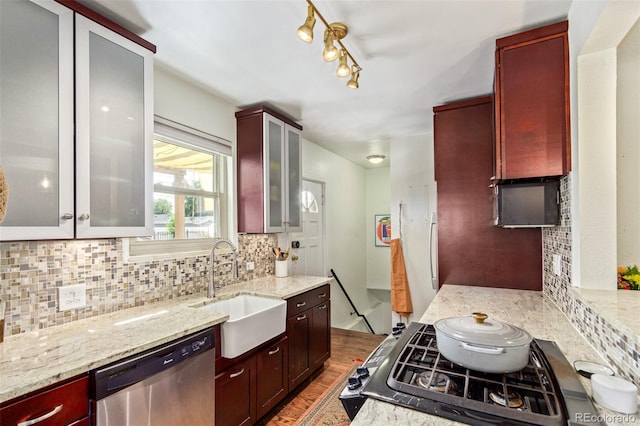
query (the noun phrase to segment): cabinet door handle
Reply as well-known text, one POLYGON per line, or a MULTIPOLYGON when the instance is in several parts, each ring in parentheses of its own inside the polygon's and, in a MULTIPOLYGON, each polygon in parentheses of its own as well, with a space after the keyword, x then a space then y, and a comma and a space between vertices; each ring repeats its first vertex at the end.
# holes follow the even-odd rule
POLYGON ((244 372, 244 368, 241 369, 241 370, 235 373, 230 374, 229 378, 234 378, 239 376, 243 374, 244 372))
POLYGON ((327 305, 325 304, 323 305, 318 307, 319 310, 323 310, 327 308, 327 305))
POLYGON ((273 355, 279 352, 280 351, 280 347, 276 348, 275 350, 271 351, 268 352, 268 355, 273 355))
POLYGON ((70 220, 74 217, 72 213, 66 213, 62 215, 62 219, 66 220, 70 220))
POLYGON ((320 298, 324 298, 326 297, 326 293, 321 293, 323 294, 319 294, 318 297, 320 298))
POLYGON ((306 302, 301 302, 303 303, 298 303, 297 302, 296 307, 302 307, 306 305, 306 302))
POLYGON ((78 217, 80 218, 78 219, 85 221, 83 220, 88 220, 90 216, 88 213, 84 213, 78 217))
POLYGON ((297 321, 305 320, 307 317, 306 313, 305 315, 301 316, 296 318, 297 321))
POLYGON ((29 420, 24 421, 17 424, 17 426, 29 426, 43 421, 55 415, 60 412, 63 408, 63 404, 57 405, 54 409, 47 413, 37 418, 29 420))

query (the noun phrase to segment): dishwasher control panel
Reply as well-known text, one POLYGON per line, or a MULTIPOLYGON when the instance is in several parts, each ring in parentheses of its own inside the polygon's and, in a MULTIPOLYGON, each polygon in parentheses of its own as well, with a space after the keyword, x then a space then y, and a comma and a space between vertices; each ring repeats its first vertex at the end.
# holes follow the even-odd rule
POLYGON ((92 371, 90 373, 92 385, 91 394, 91 399, 98 400, 151 376, 174 366, 192 357, 214 348, 215 344, 215 332, 211 328, 202 331, 119 361, 92 371))

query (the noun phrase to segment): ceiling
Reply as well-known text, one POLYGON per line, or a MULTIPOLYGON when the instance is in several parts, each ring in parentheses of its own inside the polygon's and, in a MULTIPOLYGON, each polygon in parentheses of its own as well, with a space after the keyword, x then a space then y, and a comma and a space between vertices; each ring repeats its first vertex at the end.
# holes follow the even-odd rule
POLYGON ((431 133, 432 129, 432 107, 455 100, 492 93, 495 38, 565 19, 572 0, 343 0, 339 1, 317 0, 313 2, 328 22, 341 21, 349 26, 349 35, 342 41, 362 68, 357 91, 346 87, 347 78, 335 77, 336 62, 327 63, 322 59, 324 25, 317 16, 313 43, 307 44, 296 37, 296 30, 306 19, 307 5, 306 0, 81 0, 85 4, 153 43, 157 46, 156 65, 167 68, 239 107, 266 102, 286 113, 303 125, 305 138, 363 167, 371 167, 364 158, 370 154, 384 154, 388 158, 377 167, 389 166, 389 144, 402 143, 403 138, 431 133))

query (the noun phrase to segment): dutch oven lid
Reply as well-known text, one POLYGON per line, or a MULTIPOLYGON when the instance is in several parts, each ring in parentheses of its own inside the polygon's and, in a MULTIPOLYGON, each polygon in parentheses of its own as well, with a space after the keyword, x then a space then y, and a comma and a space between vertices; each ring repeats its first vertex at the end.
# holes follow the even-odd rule
POLYGON ((530 344, 532 337, 528 332, 518 327, 492 319, 488 319, 487 314, 476 312, 470 316, 445 318, 439 320, 434 323, 434 327, 439 331, 456 340, 472 344, 497 347, 516 347, 530 344))

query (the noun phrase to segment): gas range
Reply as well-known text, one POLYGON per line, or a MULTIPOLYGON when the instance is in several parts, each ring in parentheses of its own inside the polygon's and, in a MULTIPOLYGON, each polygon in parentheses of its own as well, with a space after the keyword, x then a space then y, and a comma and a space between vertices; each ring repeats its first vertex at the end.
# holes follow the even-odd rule
POLYGON ((481 425, 580 425, 577 418, 597 418, 597 411, 586 392, 573 368, 553 342, 537 339, 531 343, 529 364, 519 372, 504 374, 485 373, 464 368, 446 359, 438 351, 435 330, 431 324, 410 323, 400 337, 389 337, 378 347, 358 370, 340 396, 343 406, 352 419, 368 397, 460 422, 481 425))

